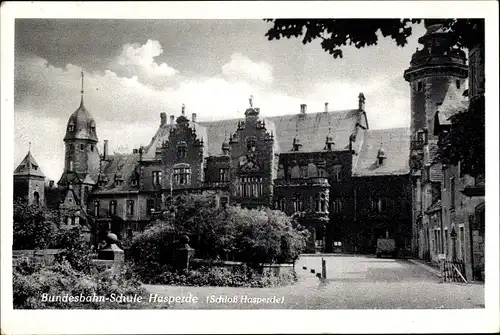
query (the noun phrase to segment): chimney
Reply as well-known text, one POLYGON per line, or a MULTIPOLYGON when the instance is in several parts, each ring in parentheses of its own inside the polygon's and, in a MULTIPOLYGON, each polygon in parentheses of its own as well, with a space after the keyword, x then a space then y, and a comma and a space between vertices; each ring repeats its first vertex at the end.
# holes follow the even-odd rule
POLYGON ((325 110, 323 111, 328 112, 328 102, 325 102, 325 110))
POLYGON ((192 113, 192 122, 196 122, 197 114, 196 113, 192 113))
POLYGON ((170 115, 170 123, 172 126, 175 122, 175 116, 174 115, 170 115))
POLYGON ((361 92, 358 97, 358 108, 359 110, 364 111, 365 109, 365 97, 363 93, 361 92))
POLYGON ((104 145, 103 158, 105 161, 108 157, 108 140, 104 140, 104 145))
POLYGON ((143 153, 145 149, 141 146, 139 149, 139 161, 142 162, 143 154, 143 153))
POLYGON ((160 113, 161 124, 159 125, 164 126, 167 124, 167 120, 166 113, 162 112, 163 113, 160 113))
POLYGON ((300 107, 300 113, 301 115, 305 115, 306 114, 307 106, 306 104, 301 104, 300 107))
POLYGON ((54 186, 54 180, 50 180, 49 183, 49 187, 51 190, 54 186))

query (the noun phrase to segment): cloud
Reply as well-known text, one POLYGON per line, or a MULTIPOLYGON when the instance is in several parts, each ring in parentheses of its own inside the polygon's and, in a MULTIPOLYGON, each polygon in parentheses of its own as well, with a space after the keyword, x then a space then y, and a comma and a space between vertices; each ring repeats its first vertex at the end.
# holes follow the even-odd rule
POLYGON ((273 79, 272 70, 272 66, 265 62, 254 62, 247 57, 239 53, 235 53, 231 56, 231 60, 229 63, 222 65, 222 73, 228 78, 245 80, 249 79, 259 81, 265 83, 271 83, 273 79))
POLYGON ((120 75, 130 77, 136 77, 145 84, 149 84, 157 86, 161 86, 168 82, 175 76, 179 74, 179 71, 170 66, 166 63, 157 63, 154 59, 163 53, 163 49, 158 41, 149 39, 145 44, 141 45, 137 43, 123 45, 121 52, 110 64, 110 69, 120 75))
MULTIPOLYGON (((157 64, 154 60, 155 55, 161 54, 161 45, 153 40, 141 46, 126 44, 117 60, 125 57, 132 65, 122 65, 131 72, 125 74, 112 66, 101 71, 85 71, 85 105, 97 122, 97 132, 101 147, 104 139, 109 139, 110 151, 122 151, 148 144, 159 125, 161 112, 176 116, 180 114, 182 104, 186 105, 188 116, 193 112, 198 114, 198 120, 203 121, 243 117, 250 95, 254 96, 254 105, 260 108, 262 116, 267 116, 299 113, 300 103, 308 104, 308 113, 324 111, 324 102, 329 102, 329 110, 350 109, 357 108, 357 95, 364 91, 370 128, 382 128, 409 125, 409 94, 406 83, 402 82, 402 88, 395 84, 393 78, 381 76, 355 82, 338 79, 327 82, 311 82, 307 91, 300 95, 289 95, 276 90, 270 84, 272 80, 272 68, 264 62, 254 62, 241 54, 233 54, 231 61, 223 66, 219 74, 211 77, 193 76, 181 76, 174 70, 168 70, 166 63, 157 64), (176 82, 157 80, 162 77, 176 78, 176 82)), ((62 171, 64 156, 64 146, 62 140, 68 118, 78 107, 80 102, 80 66, 69 64, 63 67, 56 67, 40 57, 17 57, 15 70, 15 165, 26 155, 28 141, 32 142, 33 153, 47 176, 57 181, 62 171)))

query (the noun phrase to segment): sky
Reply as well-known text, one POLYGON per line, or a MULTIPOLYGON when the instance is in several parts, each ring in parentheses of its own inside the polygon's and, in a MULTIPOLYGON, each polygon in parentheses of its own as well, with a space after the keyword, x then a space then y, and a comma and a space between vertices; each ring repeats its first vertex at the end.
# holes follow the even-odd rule
POLYGON ((79 107, 81 84, 80 72, 84 71, 84 104, 96 121, 100 151, 104 139, 108 139, 110 152, 129 152, 150 142, 160 123, 160 113, 180 115, 182 103, 186 106, 187 117, 196 112, 200 121, 243 117, 251 94, 255 106, 260 108, 262 117, 298 113, 302 104, 307 104, 308 113, 324 111, 324 102, 329 102, 329 110, 356 109, 358 93, 363 92, 366 98, 366 110, 370 128, 408 127, 410 120, 410 90, 402 76, 418 44, 417 40, 425 31, 424 25, 413 25, 413 33, 405 47, 398 47, 394 41, 380 36, 378 45, 362 49, 346 46, 343 59, 335 59, 320 48, 319 40, 304 46, 298 38, 269 41, 264 35, 273 24, 260 20, 173 20, 17 19, 15 23, 14 122, 14 169, 25 156, 31 143, 31 151, 47 178, 57 182, 62 172, 64 161, 64 136, 68 117, 79 107))

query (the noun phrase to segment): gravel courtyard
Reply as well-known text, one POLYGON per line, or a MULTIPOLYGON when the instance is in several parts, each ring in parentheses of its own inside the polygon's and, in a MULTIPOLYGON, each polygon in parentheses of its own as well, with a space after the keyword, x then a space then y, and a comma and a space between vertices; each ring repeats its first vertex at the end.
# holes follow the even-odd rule
POLYGON ((302 256, 297 262, 295 267, 299 277, 299 282, 291 286, 275 288, 188 287, 153 285, 144 285, 153 299, 165 296, 174 297, 190 296, 199 298, 197 302, 180 302, 168 304, 168 308, 185 309, 443 309, 484 308, 484 285, 476 284, 440 283, 440 278, 426 269, 407 260, 381 259, 368 256, 337 255, 324 257, 327 265, 327 281, 321 281, 310 270, 321 273, 321 257, 313 256, 302 256))

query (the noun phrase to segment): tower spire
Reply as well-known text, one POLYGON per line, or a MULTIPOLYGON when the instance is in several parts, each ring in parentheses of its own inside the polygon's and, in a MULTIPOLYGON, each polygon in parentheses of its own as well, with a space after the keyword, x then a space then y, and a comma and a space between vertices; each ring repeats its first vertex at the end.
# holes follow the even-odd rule
POLYGON ((84 73, 82 69, 81 72, 81 94, 83 98, 84 90, 84 73))
POLYGON ((28 152, 32 151, 31 150, 31 142, 29 142, 29 148, 28 152))

